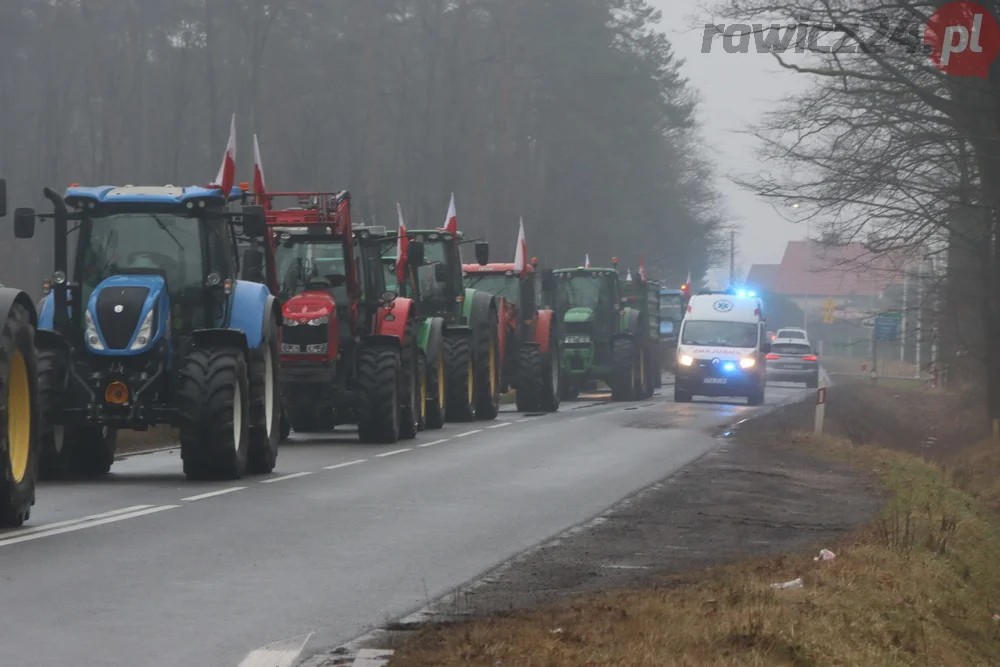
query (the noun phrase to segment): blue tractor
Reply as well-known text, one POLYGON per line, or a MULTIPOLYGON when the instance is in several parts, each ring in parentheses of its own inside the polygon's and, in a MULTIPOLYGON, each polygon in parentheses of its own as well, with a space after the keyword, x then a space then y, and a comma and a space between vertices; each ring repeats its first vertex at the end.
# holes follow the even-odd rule
POLYGON ((53 205, 53 213, 37 214, 31 209, 15 210, 15 237, 32 238, 37 220, 52 220, 55 243, 54 272, 40 304, 37 335, 39 396, 43 415, 41 468, 44 478, 93 477, 107 473, 114 461, 117 430, 144 430, 163 423, 179 429, 184 473, 190 479, 238 479, 246 473, 270 474, 275 465, 280 435, 279 340, 281 306, 265 285, 240 277, 262 275, 265 258, 260 243, 245 244, 266 237, 263 207, 244 205, 238 213, 229 209, 232 202, 248 200, 238 188, 226 193, 215 187, 73 187, 62 196, 46 187, 44 195, 53 205), (76 248, 70 263, 69 238, 76 248))

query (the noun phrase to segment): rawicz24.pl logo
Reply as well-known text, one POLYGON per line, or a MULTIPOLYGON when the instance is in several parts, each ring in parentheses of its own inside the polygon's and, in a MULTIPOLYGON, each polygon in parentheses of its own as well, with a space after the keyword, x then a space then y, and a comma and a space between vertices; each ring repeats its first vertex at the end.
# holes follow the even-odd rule
POLYGON ((701 52, 710 53, 715 38, 720 36, 724 50, 728 53, 748 53, 752 42, 758 53, 804 52, 847 54, 853 53, 886 54, 893 52, 924 53, 939 70, 951 75, 987 78, 989 69, 1000 50, 1000 27, 995 17, 979 3, 958 0, 944 5, 935 12, 925 24, 910 19, 894 20, 884 14, 872 14, 836 25, 798 21, 793 25, 765 24, 706 24, 701 52))

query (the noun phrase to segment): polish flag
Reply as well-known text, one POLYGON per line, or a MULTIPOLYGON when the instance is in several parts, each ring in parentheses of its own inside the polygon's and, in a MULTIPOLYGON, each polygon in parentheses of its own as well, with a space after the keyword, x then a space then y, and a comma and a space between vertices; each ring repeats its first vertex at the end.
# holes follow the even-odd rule
POLYGON ((639 276, 642 281, 646 281, 647 280, 646 276, 645 265, 644 253, 642 253, 640 257, 639 276))
MULTIPOLYGON (((254 134, 254 169, 253 192, 258 195, 262 195, 266 193, 266 186, 259 146, 257 134, 254 134)), ((258 197, 258 203, 263 206, 265 210, 270 210, 271 206, 270 198, 264 197, 258 197)))
POLYGON ((213 185, 221 188, 224 196, 228 198, 235 182, 236 166, 236 135, 235 114, 233 114, 231 121, 230 133, 226 149, 222 163, 213 185))
POLYGON ((589 269, 591 265, 590 266, 589 254, 585 254, 585 259, 584 268, 588 268, 589 269))
POLYGON ((452 234, 457 234, 458 231, 456 207, 454 194, 452 194, 444 228, 443 230, 452 234))
POLYGON ((518 273, 520 277, 524 277, 526 273, 527 258, 526 257, 527 253, 523 222, 521 217, 514 262, 514 271, 518 273))
POLYGON ((405 281, 406 277, 406 266, 408 254, 408 247, 409 241, 403 217, 401 206, 397 202, 398 222, 398 234, 396 254, 396 274, 398 282, 402 285, 405 281))

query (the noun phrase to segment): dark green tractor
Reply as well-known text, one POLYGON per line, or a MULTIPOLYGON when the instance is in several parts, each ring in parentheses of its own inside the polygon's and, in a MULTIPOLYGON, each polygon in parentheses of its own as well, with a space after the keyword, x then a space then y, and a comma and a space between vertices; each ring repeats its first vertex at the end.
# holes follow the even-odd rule
POLYGON ((599 381, 609 385, 614 401, 637 400, 653 395, 656 357, 650 353, 650 341, 655 344, 658 321, 652 322, 648 305, 625 300, 631 299, 616 268, 576 268, 556 270, 556 315, 562 326, 560 387, 564 398, 571 400, 582 390, 594 390, 599 381))

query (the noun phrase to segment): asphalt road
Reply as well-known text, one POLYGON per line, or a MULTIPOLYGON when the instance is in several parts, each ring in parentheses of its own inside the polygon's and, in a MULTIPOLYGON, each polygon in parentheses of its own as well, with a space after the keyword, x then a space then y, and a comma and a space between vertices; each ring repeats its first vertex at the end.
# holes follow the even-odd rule
MULTIPOLYGON (((603 395, 565 404, 557 414, 531 417, 505 410, 496 422, 454 425, 396 446, 361 446, 348 430, 327 436, 297 436, 281 450, 275 475, 228 484, 193 484, 183 480, 177 451, 139 455, 116 463, 109 478, 92 482, 42 485, 31 522, 20 530, 0 533, 0 637, 4 664, 26 667, 250 667, 256 649, 278 642, 279 655, 304 658, 339 645, 415 609, 541 541, 598 514, 626 496, 682 468, 716 445, 709 430, 763 409, 706 398, 691 404, 674 404, 667 385, 660 396, 635 404, 612 404, 603 395), (644 417, 667 416, 670 428, 645 426, 644 417)), ((767 402, 770 407, 805 395, 802 385, 769 385, 767 402)))

